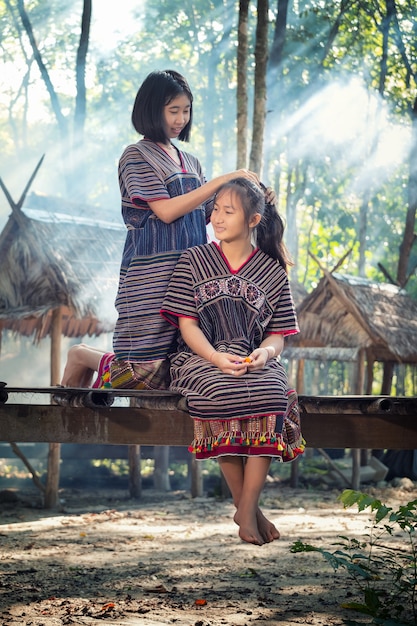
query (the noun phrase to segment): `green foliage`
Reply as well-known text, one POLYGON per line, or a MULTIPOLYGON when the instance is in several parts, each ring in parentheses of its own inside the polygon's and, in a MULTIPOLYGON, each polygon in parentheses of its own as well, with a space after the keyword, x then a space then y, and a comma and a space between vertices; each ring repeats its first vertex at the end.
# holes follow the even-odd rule
MULTIPOLYGON (((409 197, 409 167, 407 145, 393 158, 389 139, 401 133, 408 141, 412 134, 410 113, 415 97, 417 66, 415 0, 398 0, 394 3, 341 2, 337 0, 308 0, 290 3, 281 64, 269 67, 266 141, 263 178, 278 190, 280 208, 294 232, 285 233, 296 264, 297 278, 309 289, 316 284, 322 273, 308 255, 310 249, 331 270, 349 249, 353 249, 340 271, 357 274, 361 245, 365 247, 366 275, 378 281, 385 280, 377 264, 381 263, 395 277, 409 197), (395 4, 397 16, 389 22, 389 35, 385 43, 387 4, 395 4), (364 97, 356 117, 350 114, 357 93, 364 97), (366 212, 367 223, 364 235, 360 233, 361 209, 366 212)), ((68 182, 69 161, 82 159, 89 202, 100 205, 103 211, 113 218, 119 207, 116 164, 124 146, 138 139, 130 124, 131 107, 139 84, 150 70, 171 66, 186 74, 195 95, 194 125, 190 150, 199 156, 208 178, 236 167, 236 52, 239 3, 235 0, 209 0, 185 4, 174 0, 154 0, 133 4, 120 35, 116 26, 107 37, 100 37, 101 2, 94 3, 87 65, 87 115, 85 127, 85 148, 78 153, 76 145, 64 146, 65 159, 56 156, 60 138, 47 89, 42 81, 19 17, 17 0, 0 1, 0 55, 4 68, 0 81, 0 138, 3 148, 0 160, 0 172, 6 183, 17 178, 15 195, 20 193, 42 152, 48 157, 37 178, 35 188, 49 194, 75 195, 78 179, 68 182)), ((82 2, 27 0, 23 2, 66 120, 72 128, 75 105, 75 63, 81 23, 82 2)), ((256 4, 250 2, 248 84, 250 99, 253 94, 253 56, 255 44, 256 4)), ((408 291, 417 297, 417 278, 412 270, 417 258, 411 257, 408 291)), ((270 3, 270 41, 272 45, 278 3, 270 3)), ((119 11, 128 11, 123 2, 119 11)))
POLYGON ((340 536, 340 541, 334 544, 338 548, 331 551, 298 541, 291 546, 291 552, 316 552, 322 555, 335 571, 342 567, 353 581, 363 598, 363 602, 345 601, 343 607, 372 617, 375 624, 394 625, 417 624, 417 500, 412 501, 394 510, 372 496, 361 492, 349 489, 344 491, 339 497, 345 508, 356 505, 359 512, 369 509, 374 516, 372 526, 364 541, 346 536, 340 536), (387 538, 397 537, 399 528, 402 536, 401 547, 386 543, 387 538))

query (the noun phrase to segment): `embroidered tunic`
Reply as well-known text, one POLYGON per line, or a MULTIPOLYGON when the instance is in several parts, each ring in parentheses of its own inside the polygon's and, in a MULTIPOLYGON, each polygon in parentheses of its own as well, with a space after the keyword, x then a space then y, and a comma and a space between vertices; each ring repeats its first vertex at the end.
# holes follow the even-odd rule
MULTIPOLYGON (((291 460, 303 450, 301 433, 298 420, 296 396, 293 391, 290 403, 287 376, 282 364, 277 359, 269 360, 262 370, 249 371, 240 377, 224 374, 215 365, 193 353, 180 337, 177 352, 171 355, 171 390, 186 396, 190 414, 194 421, 195 440, 191 446, 198 459, 228 454, 276 456, 280 460, 291 460)), ((237 271, 233 272, 217 243, 213 242, 184 251, 172 276, 163 304, 162 315, 177 326, 179 317, 184 316, 198 319, 201 330, 216 350, 230 353, 245 357, 260 345, 266 334, 293 334, 299 331, 287 275, 281 265, 260 250, 256 250, 237 271)))
POLYGON ((170 277, 181 252, 187 248, 207 241, 206 226, 206 208, 203 204, 190 213, 168 224, 159 219, 148 206, 147 202, 179 196, 201 186, 205 181, 199 161, 191 154, 177 150, 181 161, 181 167, 156 143, 142 138, 138 143, 128 146, 122 154, 119 164, 119 181, 122 205, 122 215, 127 228, 127 233, 121 265, 118 291, 115 304, 118 314, 113 341, 113 347, 117 359, 137 364, 146 362, 148 367, 158 367, 172 347, 176 334, 175 328, 160 316, 160 310, 170 277))

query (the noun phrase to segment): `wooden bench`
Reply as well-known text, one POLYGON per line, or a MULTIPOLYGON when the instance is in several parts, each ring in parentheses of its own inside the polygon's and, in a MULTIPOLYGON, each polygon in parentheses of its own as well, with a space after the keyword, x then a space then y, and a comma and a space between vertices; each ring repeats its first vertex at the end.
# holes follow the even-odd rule
MULTIPOLYGON (((170 392, 132 391, 119 390, 101 391, 82 390, 82 394, 77 400, 85 405, 79 406, 32 403, 39 393, 50 394, 52 389, 21 389, 4 387, 0 388, 0 442, 46 442, 52 444, 69 443, 92 444, 118 444, 164 446, 188 446, 193 438, 192 422, 187 411, 185 399, 170 392), (117 398, 130 398, 132 406, 117 406, 117 398)), ((299 399, 303 434, 309 448, 394 449, 412 450, 417 449, 417 397, 369 396, 311 396, 301 395, 299 399)), ((352 484, 357 489, 358 467, 353 468, 352 484)), ((70 396, 72 390, 65 390, 70 396)))
MULTIPOLYGON (((188 446, 193 438, 192 421, 188 414, 184 398, 168 392, 136 391, 123 390, 83 392, 87 397, 86 406, 66 406, 32 403, 36 393, 51 393, 51 389, 24 389, 3 387, 0 391, 0 440, 8 442, 46 442, 188 446), (101 399, 134 398, 135 406, 106 405, 101 399)), ((309 447, 334 448, 417 449, 417 397, 367 396, 299 396, 303 433, 309 447)))

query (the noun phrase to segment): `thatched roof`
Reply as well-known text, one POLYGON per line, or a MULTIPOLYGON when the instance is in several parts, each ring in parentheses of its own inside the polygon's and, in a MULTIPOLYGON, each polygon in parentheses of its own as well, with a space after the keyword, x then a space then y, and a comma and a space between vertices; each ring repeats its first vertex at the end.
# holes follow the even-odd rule
POLYGON ((63 320, 63 333, 68 336, 95 335, 113 330, 115 320, 114 299, 116 294, 121 258, 125 237, 125 226, 119 222, 102 222, 84 206, 84 213, 90 217, 79 217, 80 208, 60 199, 31 194, 21 209, 15 206, 0 236, 0 328, 7 328, 28 336, 35 334, 36 340, 48 335, 52 310, 62 306, 63 320))
POLYGON ((326 272, 315 290, 305 297, 297 309, 301 333, 289 341, 289 346, 365 349, 371 358, 381 361, 390 361, 395 360, 408 363, 417 363, 417 302, 403 290, 391 284, 380 284, 361 278, 326 272))

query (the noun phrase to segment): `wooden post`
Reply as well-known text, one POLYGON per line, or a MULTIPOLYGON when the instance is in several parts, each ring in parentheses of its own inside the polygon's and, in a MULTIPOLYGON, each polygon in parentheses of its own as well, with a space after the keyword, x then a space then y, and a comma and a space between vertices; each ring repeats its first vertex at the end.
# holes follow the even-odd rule
POLYGON ((384 362, 383 371, 383 378, 381 390, 381 395, 390 395, 391 392, 392 382, 394 371, 394 362, 390 361, 384 362))
POLYGON ((366 384, 365 393, 368 395, 372 395, 373 376, 374 358, 370 351, 368 351, 367 356, 367 366, 366 370, 367 370, 366 384))
POLYGON ((154 471, 153 478, 154 488, 158 491, 171 491, 168 468, 169 470, 169 446, 155 446, 154 451, 154 471))
POLYGON ((142 494, 142 490, 141 471, 140 464, 141 458, 140 445, 134 444, 128 446, 129 477, 129 489, 130 497, 136 499, 140 499, 142 494))
POLYGON ((295 458, 291 463, 290 485, 291 488, 298 488, 299 484, 299 467, 300 457, 295 458))
MULTIPOLYGON (((363 457, 362 449, 354 449, 351 451, 352 461, 352 479, 351 481, 353 490, 359 490, 360 484, 360 474, 361 460, 363 457)), ((360 349, 358 353, 357 362, 357 368, 355 384, 355 394, 361 395, 363 390, 365 375, 365 354, 364 349, 360 349)))
MULTIPOLYGON (((298 394, 302 394, 304 391, 305 359, 300 359, 297 364, 296 385, 296 389, 298 394)), ((290 484, 291 488, 298 488, 299 484, 299 478, 300 474, 299 470, 300 456, 291 463, 290 484)), ((302 423, 301 425, 301 431, 302 429, 302 423)))
MULTIPOLYGON (((47 476, 44 503, 44 508, 48 509, 55 508, 58 504, 58 496, 60 472, 60 461, 61 443, 50 443, 49 448, 47 470, 47 476)), ((50 356, 50 383, 53 387, 60 383, 60 370, 61 348, 62 326, 62 311, 60 307, 52 311, 50 338, 51 343, 50 356)))
POLYGON ((355 385, 355 395, 362 395, 363 391, 365 376, 365 352, 363 348, 358 351, 357 364, 357 371, 355 385))
MULTIPOLYGON (((129 444, 128 449, 129 482, 129 489, 130 497, 136 499, 140 499, 142 494, 141 460, 141 450, 140 445, 134 444, 129 444)), ((135 398, 130 398, 129 403, 131 407, 136 406, 135 398)))
POLYGON ((195 459, 194 455, 192 455, 191 462, 191 497, 203 497, 203 481, 202 466, 202 462, 195 459))
POLYGON ((302 394, 304 391, 304 381, 305 365, 305 361, 304 359, 300 359, 297 364, 296 386, 296 389, 298 394, 302 394))

